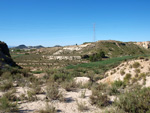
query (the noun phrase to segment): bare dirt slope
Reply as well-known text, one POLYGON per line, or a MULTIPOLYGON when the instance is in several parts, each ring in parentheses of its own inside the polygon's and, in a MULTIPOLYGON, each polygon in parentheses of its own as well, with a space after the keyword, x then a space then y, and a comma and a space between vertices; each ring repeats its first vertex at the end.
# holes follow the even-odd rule
POLYGON ((146 76, 146 84, 144 85, 149 86, 150 86, 150 76, 149 78, 150 72, 150 60, 146 59, 140 59, 138 60, 133 60, 122 63, 120 65, 113 69, 106 72, 105 74, 108 75, 107 77, 97 82, 107 83, 110 84, 116 80, 121 80, 123 81, 125 76, 128 74, 128 75, 130 74, 131 75, 131 79, 134 79, 132 78, 136 79, 141 80, 140 77, 141 79, 143 75, 143 77, 146 76))

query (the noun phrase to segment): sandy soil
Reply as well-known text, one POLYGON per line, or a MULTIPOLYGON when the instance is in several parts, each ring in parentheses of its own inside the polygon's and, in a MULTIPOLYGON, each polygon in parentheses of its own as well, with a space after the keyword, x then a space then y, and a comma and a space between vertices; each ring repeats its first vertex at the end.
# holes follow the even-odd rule
MULTIPOLYGON (((66 92, 64 89, 63 93, 65 97, 66 102, 61 102, 56 100, 51 102, 47 102, 50 104, 54 106, 57 110, 58 111, 62 113, 79 113, 80 111, 78 109, 77 102, 78 100, 78 103, 83 103, 86 107, 87 105, 88 110, 84 112, 89 113, 96 113, 94 112, 100 113, 103 111, 101 110, 100 109, 96 107, 91 105, 90 102, 89 97, 91 94, 91 90, 85 89, 79 89, 78 91, 74 92, 66 92), (85 98, 81 98, 81 95, 83 91, 86 91, 85 96, 85 98)), ((20 103, 19 108, 20 108, 20 112, 23 113, 33 113, 38 112, 38 110, 44 109, 46 105, 46 103, 47 103, 45 99, 46 97, 46 95, 42 94, 38 95, 37 96, 39 100, 37 101, 32 102, 28 102, 20 103)), ((21 90, 21 88, 18 88, 18 91, 23 92, 25 91, 21 91, 24 89, 21 90)))
MULTIPOLYGON (((133 60, 126 62, 120 64, 120 65, 113 69, 106 72, 105 75, 109 75, 107 77, 99 81, 98 82, 98 83, 103 82, 101 83, 106 83, 111 84, 113 81, 118 80, 123 80, 126 74, 128 73, 132 75, 131 78, 135 77, 136 73, 136 71, 134 70, 139 69, 140 71, 140 73, 146 73, 148 74, 146 75, 150 75, 150 60, 146 61, 146 60, 141 59, 139 60, 133 60), (130 67, 136 62, 140 63, 140 67, 136 68, 130 67), (126 73, 123 75, 121 75, 121 70, 122 70, 126 73)), ((144 86, 150 86, 150 77, 148 76, 146 78, 146 85, 144 86)))

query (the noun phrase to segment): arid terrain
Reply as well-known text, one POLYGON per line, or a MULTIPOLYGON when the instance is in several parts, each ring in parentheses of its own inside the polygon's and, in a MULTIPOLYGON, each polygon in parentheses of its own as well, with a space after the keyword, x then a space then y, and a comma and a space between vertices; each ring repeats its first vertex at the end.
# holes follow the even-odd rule
POLYGON ((41 46, 40 48, 12 48, 8 49, 7 45, 3 42, 0 42, 0 113, 10 112, 29 113, 83 113, 81 112, 90 113, 146 113, 150 112, 150 106, 149 108, 150 98, 150 42, 123 42, 111 40, 104 40, 106 41, 101 41, 84 43, 80 45, 73 45, 61 47, 62 46, 45 48, 41 46))

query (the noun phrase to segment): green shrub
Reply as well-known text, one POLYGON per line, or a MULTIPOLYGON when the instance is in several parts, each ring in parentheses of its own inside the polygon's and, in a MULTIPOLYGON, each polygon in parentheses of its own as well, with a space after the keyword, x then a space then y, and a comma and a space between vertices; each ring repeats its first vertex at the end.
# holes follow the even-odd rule
POLYGON ((125 77, 124 78, 124 82, 127 83, 130 81, 131 75, 132 74, 127 73, 125 77))
POLYGON ((135 69, 135 73, 138 73, 136 74, 140 73, 140 69, 135 69))
POLYGON ((116 95, 120 94, 120 93, 117 87, 110 87, 109 91, 109 95, 116 95))
POLYGON ((114 81, 112 84, 112 87, 116 87, 119 88, 124 85, 124 82, 120 80, 116 80, 118 81, 114 81))
POLYGON ((107 107, 105 106, 109 105, 109 101, 110 101, 107 95, 107 86, 104 84, 98 84, 92 87, 92 95, 90 97, 91 102, 92 106, 94 104, 97 106, 101 108, 102 107, 107 107))
POLYGON ((102 94, 101 92, 97 92, 94 96, 93 93, 90 97, 91 103, 92 105, 96 104, 95 105, 99 107, 99 108, 108 106, 109 105, 109 101, 110 101, 107 95, 108 94, 102 94))
POLYGON ((105 53, 103 51, 99 51, 99 53, 96 53, 90 56, 89 59, 91 62, 98 61, 102 60, 102 58, 105 58, 105 53))
POLYGON ((7 99, 8 98, 4 96, 0 98, 0 112, 4 113, 11 112, 18 112, 18 110, 17 103, 12 103, 7 99))
POLYGON ((138 77, 138 78, 140 81, 143 77, 143 79, 146 78, 146 74, 144 73, 140 73, 138 77))
POLYGON ((37 100, 36 93, 34 90, 29 90, 28 92, 27 90, 28 100, 29 101, 36 101, 37 100))
POLYGON ((137 78, 135 78, 135 77, 131 79, 132 84, 137 82, 138 81, 137 78))
POLYGON ((135 62, 133 65, 133 68, 137 68, 141 65, 140 64, 139 62, 135 62))
POLYGON ((0 90, 3 91, 7 91, 13 87, 13 84, 11 80, 6 80, 8 81, 4 81, 1 85, 0 83, 0 90))
POLYGON ((132 91, 128 92, 127 92, 119 97, 119 99, 115 101, 115 105, 120 109, 124 110, 125 112, 132 113, 149 113, 150 111, 150 106, 149 108, 150 102, 150 88, 145 88, 141 89, 137 88, 136 88, 132 89, 132 91))
POLYGON ((20 100, 17 96, 16 98, 15 92, 16 94, 16 89, 13 89, 9 91, 4 94, 3 97, 5 97, 10 101, 19 101, 20 100))
POLYGON ((124 70, 120 70, 120 74, 123 75, 125 74, 124 70))
POLYGON ((118 81, 114 81, 111 85, 110 89, 108 90, 110 90, 109 93, 111 95, 115 95, 120 94, 120 91, 118 89, 121 87, 125 88, 123 87, 125 87, 125 83, 123 81, 119 80, 118 81))

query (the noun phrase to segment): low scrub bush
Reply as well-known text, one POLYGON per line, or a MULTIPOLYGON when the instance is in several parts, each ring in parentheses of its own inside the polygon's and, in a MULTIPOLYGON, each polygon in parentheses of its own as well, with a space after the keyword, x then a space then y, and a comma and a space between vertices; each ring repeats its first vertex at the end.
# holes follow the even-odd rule
POLYGON ((125 92, 127 93, 121 95, 118 100, 115 101, 115 105, 120 109, 124 110, 125 112, 132 113, 149 113, 150 111, 150 106, 149 108, 150 102, 150 88, 145 88, 141 89, 137 88, 136 88, 132 89, 132 91, 128 92, 125 92))
POLYGON ((87 96, 85 96, 86 92, 86 89, 85 89, 81 91, 81 96, 79 97, 84 98, 87 96))
POLYGON ((27 90, 28 101, 36 101, 37 99, 36 92, 33 90, 29 90, 28 92, 27 90))
POLYGON ((0 90, 3 91, 7 91, 13 87, 13 84, 11 80, 7 80, 5 81, 1 84, 0 85, 0 90))
POLYGON ((13 89, 9 91, 4 94, 3 97, 5 97, 10 101, 19 101, 20 100, 17 96, 16 98, 15 92, 16 94, 16 89, 13 89))
POLYGON ((129 83, 129 82, 131 78, 131 74, 127 73, 125 77, 124 76, 124 81, 125 83, 129 83))
POLYGON ((7 99, 8 98, 4 96, 0 98, 0 112, 3 113, 16 112, 18 112, 18 108, 17 103, 12 103, 7 99))
POLYGON ((49 100, 58 100, 63 101, 64 99, 63 94, 59 91, 58 86, 56 83, 49 83, 47 86, 46 91, 46 95, 49 100))
POLYGON ((79 111, 81 112, 89 110, 88 107, 87 107, 85 102, 80 102, 76 101, 77 105, 79 111))
POLYGON ((105 58, 105 53, 103 51, 99 51, 99 53, 96 53, 90 56, 89 59, 91 62, 98 61, 102 60, 102 58, 105 58))
POLYGON ((76 91, 76 90, 79 86, 80 85, 73 80, 70 81, 66 81, 62 83, 62 87, 67 91, 76 91))
POLYGON ((119 80, 118 81, 114 81, 111 85, 109 93, 111 95, 115 95, 120 94, 119 88, 122 88, 120 87, 124 88, 125 87, 125 83, 123 81, 119 80))
POLYGON ((133 68, 137 68, 141 65, 140 64, 139 62, 135 62, 133 65, 133 68))
POLYGON ((107 86, 104 84, 97 84, 99 85, 95 85, 92 89, 92 95, 90 96, 91 104, 93 105, 94 104, 99 107, 101 108, 102 107, 107 107, 105 106, 109 105, 109 101, 110 101, 107 95, 107 86))
POLYGON ((118 81, 114 81, 112 84, 112 88, 113 87, 121 88, 119 87, 124 86, 124 82, 120 80, 116 80, 118 81))
POLYGON ((125 74, 124 70, 120 70, 120 74, 123 75, 125 74))
POLYGON ((54 106, 47 103, 46 104, 45 109, 39 110, 39 113, 57 113, 57 111, 55 107, 54 106))
POLYGON ((140 73, 140 69, 135 69, 135 73, 137 74, 140 73))

